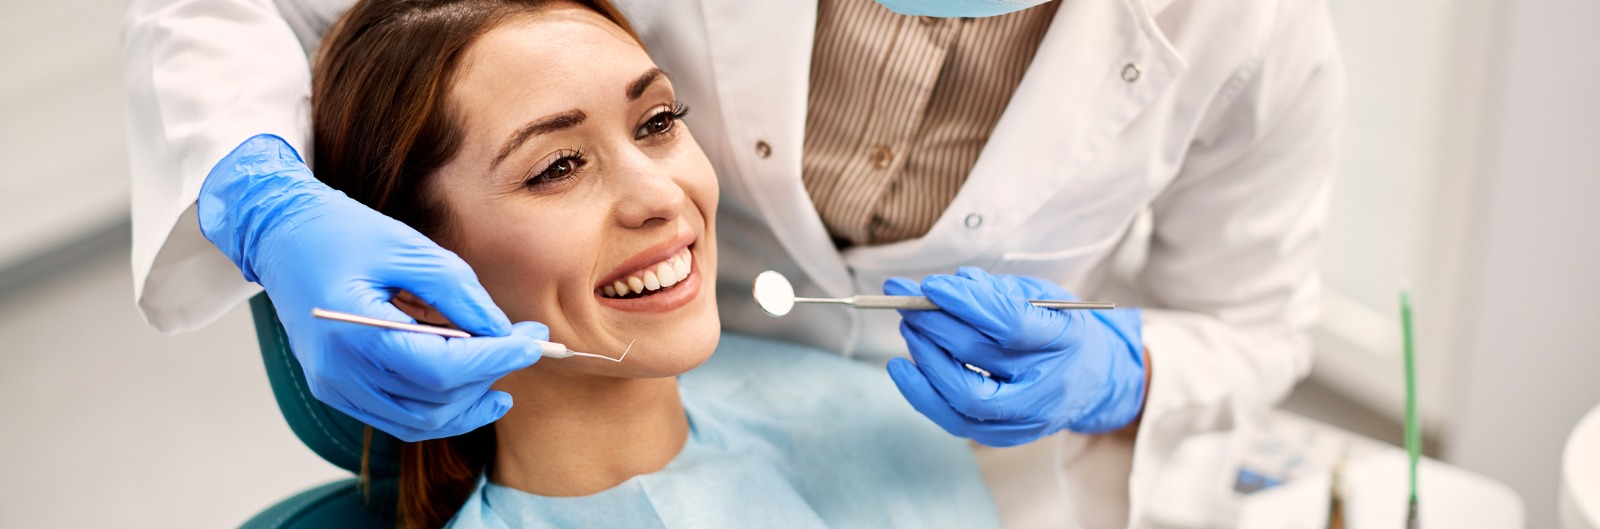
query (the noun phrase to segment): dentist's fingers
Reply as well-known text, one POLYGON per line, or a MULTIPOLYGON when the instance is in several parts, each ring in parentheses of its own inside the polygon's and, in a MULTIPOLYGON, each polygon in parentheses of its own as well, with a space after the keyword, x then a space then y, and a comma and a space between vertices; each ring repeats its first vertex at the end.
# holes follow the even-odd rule
POLYGON ((931 277, 922 284, 923 292, 946 312, 965 322, 1003 348, 1022 351, 1040 349, 1053 344, 1061 337, 1074 335, 1082 326, 1082 316, 1073 311, 1059 311, 1032 306, 1022 295, 1022 290, 1009 284, 1017 278, 998 276, 991 276, 976 269, 963 269, 969 276, 943 276, 931 277))
POLYGON ((972 370, 921 334, 910 328, 903 322, 901 326, 901 333, 905 340, 918 369, 938 392, 949 406, 966 417, 981 420, 996 420, 1009 418, 1005 401, 993 398, 1001 391, 1001 382, 994 380, 972 370))
MULTIPOLYGON (((462 416, 471 414, 473 409, 484 406, 484 397, 501 392, 492 391, 492 381, 456 388, 447 394, 436 394, 422 393, 423 399, 408 398, 397 393, 387 393, 382 396, 408 412, 409 416, 399 423, 422 432, 438 431, 448 429, 451 423, 459 420, 462 416)), ((381 388, 373 387, 380 392, 388 391, 381 388)))
POLYGON ((885 295, 906 296, 918 296, 922 295, 920 285, 916 282, 906 278, 896 277, 891 277, 884 282, 883 291, 885 295))
POLYGON ((381 380, 378 385, 387 391, 420 400, 435 401, 440 396, 459 388, 493 382, 508 373, 528 367, 540 359, 536 340, 548 339, 548 328, 535 322, 519 322, 507 337, 445 338, 426 334, 387 330, 379 342, 387 349, 383 354, 372 353, 372 359, 397 376, 381 380))
POLYGON ((1079 301, 1078 297, 1069 292, 1056 283, 1040 278, 1028 276, 1011 276, 1020 295, 1026 299, 1035 300, 1079 301))
POLYGON ((463 385, 443 391, 425 389, 402 379, 391 377, 387 379, 374 380, 373 386, 408 408, 415 410, 454 406, 454 410, 448 413, 453 415, 462 411, 467 405, 479 398, 490 390, 495 381, 489 380, 463 385))
POLYGON ((342 372, 336 375, 325 376, 315 380, 308 378, 308 386, 314 397, 340 411, 397 436, 402 433, 428 429, 428 419, 396 401, 354 374, 342 372))
MULTIPOLYGON (((969 363, 990 372, 1003 379, 1010 379, 1026 360, 996 345, 993 340, 982 334, 965 322, 942 310, 926 310, 920 311, 900 310, 902 319, 923 335, 933 341, 951 355, 965 363, 969 363)), ((922 289, 918 283, 905 278, 891 278, 885 282, 884 293, 890 295, 922 295, 922 289)))
MULTIPOLYGON (((455 436, 469 432, 499 419, 509 410, 512 404, 512 397, 505 392, 491 391, 474 401, 467 401, 471 404, 460 412, 438 420, 435 424, 422 427, 395 422, 385 418, 394 415, 373 413, 372 410, 361 409, 368 412, 360 414, 372 426, 390 434, 403 441, 411 442, 455 436)), ((347 414, 356 415, 347 411, 347 414)))
POLYGON ((965 438, 971 438, 971 420, 957 412, 949 406, 917 366, 910 361, 903 358, 892 358, 887 365, 888 373, 901 393, 914 409, 928 418, 952 435, 965 438))
POLYGON ((492 300, 469 265, 452 252, 446 250, 418 234, 418 240, 402 254, 388 261, 387 268, 378 273, 385 287, 399 288, 409 292, 437 310, 454 325, 476 336, 506 336, 511 330, 511 322, 492 300))
POLYGON ((435 438, 455 436, 466 433, 498 420, 506 414, 513 405, 513 399, 510 394, 500 391, 491 391, 476 401, 474 405, 445 423, 441 427, 426 433, 435 438))
POLYGON ((964 416, 949 405, 917 366, 903 358, 894 358, 888 363, 887 370, 899 390, 913 408, 952 435, 972 439, 984 445, 999 447, 1014 446, 1035 440, 1043 435, 1044 425, 1032 421, 1010 422, 990 422, 980 421, 964 416))
POLYGON ((992 373, 1001 379, 1012 379, 1018 371, 1026 368, 1032 361, 1027 355, 1007 350, 966 323, 943 311, 903 311, 902 324, 909 327, 963 363, 969 363, 992 373))

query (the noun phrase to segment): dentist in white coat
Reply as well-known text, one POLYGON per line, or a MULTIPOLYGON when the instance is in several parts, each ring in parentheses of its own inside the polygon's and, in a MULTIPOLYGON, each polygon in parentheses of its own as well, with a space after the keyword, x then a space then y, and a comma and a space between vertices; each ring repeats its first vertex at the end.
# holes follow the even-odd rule
MULTIPOLYGON (((900 14, 1012 17, 1011 27, 970 19, 907 16, 845 0, 617 0, 693 114, 687 121, 721 176, 719 300, 726 330, 808 343, 869 361, 889 363, 890 372, 914 406, 949 431, 992 445, 1049 442, 1059 485, 1042 506, 1083 527, 1226 524, 1226 518, 1180 521, 1151 516, 1154 488, 1179 443, 1198 434, 1236 428, 1285 395, 1311 368, 1307 328, 1316 316, 1319 289, 1314 268, 1330 185, 1332 145, 1344 80, 1328 14, 1321 0, 1064 0, 1035 7, 1041 0, 879 0, 900 14), (787 274, 801 295, 837 297, 866 292, 923 290, 948 310, 911 315, 812 306, 775 320, 757 310, 746 294, 755 274, 770 268, 787 274), (1110 286, 1113 254, 1126 244, 1141 245, 1137 310, 1097 315, 1027 311, 1022 297, 1102 297, 1110 286), (932 189, 934 180, 947 190, 895 203, 902 189, 932 189), (1128 236, 1142 212, 1152 221, 1148 239, 1128 236), (959 364, 984 366, 996 379, 973 376, 959 364), (993 115, 969 122, 987 100, 993 115)), ((494 420, 513 403, 488 384, 537 360, 528 339, 544 337, 542 325, 507 322, 460 260, 406 228, 320 186, 298 161, 308 145, 309 54, 349 0, 132 0, 125 35, 134 193, 134 267, 137 303, 151 325, 170 333, 201 327, 263 288, 273 297, 318 398, 407 441, 458 434, 494 420), (397 288, 415 292, 479 338, 445 340, 321 323, 304 315, 312 305, 404 320, 386 301, 397 288)))

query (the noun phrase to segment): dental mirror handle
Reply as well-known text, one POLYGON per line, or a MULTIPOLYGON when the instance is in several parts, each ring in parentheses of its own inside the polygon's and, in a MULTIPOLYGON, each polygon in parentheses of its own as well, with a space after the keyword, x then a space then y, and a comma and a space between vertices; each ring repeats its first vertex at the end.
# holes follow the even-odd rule
MULTIPOLYGON (((924 296, 858 295, 845 298, 793 298, 796 303, 842 304, 864 309, 925 310, 939 310, 940 307, 924 296)), ((1092 310, 1115 309, 1115 303, 1099 302, 1043 300, 1029 300, 1030 304, 1043 308, 1061 310, 1065 309, 1092 310)))

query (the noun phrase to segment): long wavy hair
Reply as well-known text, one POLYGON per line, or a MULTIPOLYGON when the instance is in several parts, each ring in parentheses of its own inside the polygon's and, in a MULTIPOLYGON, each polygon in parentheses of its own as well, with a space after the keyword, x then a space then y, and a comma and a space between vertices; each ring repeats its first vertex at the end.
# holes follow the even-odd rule
MULTIPOLYGON (((312 95, 312 165, 319 179, 354 199, 437 240, 447 235, 450 215, 427 191, 430 177, 456 155, 463 138, 460 121, 447 99, 460 58, 475 40, 516 15, 534 13, 563 0, 362 0, 345 13, 328 31, 314 60, 312 95)), ((443 527, 473 491, 478 475, 488 467, 496 447, 492 425, 458 437, 404 444, 400 453, 398 522, 402 528, 443 527)), ((572 0, 601 14, 640 41, 622 13, 606 0, 572 0)), ((366 466, 371 436, 363 457, 362 480, 369 480, 366 466)))

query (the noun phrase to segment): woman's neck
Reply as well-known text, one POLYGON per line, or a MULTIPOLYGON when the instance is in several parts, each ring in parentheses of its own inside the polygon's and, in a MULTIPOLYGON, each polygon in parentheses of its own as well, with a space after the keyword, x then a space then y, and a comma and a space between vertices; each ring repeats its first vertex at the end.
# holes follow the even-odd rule
POLYGON ((497 445, 491 477, 496 483, 543 496, 577 496, 593 494, 611 488, 634 476, 661 470, 682 450, 688 435, 688 425, 675 378, 627 379, 581 375, 542 369, 531 369, 512 374, 500 384, 512 393, 514 406, 495 426, 497 445))

